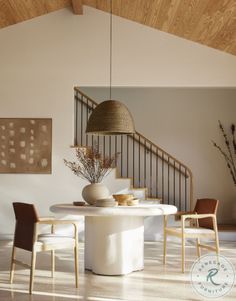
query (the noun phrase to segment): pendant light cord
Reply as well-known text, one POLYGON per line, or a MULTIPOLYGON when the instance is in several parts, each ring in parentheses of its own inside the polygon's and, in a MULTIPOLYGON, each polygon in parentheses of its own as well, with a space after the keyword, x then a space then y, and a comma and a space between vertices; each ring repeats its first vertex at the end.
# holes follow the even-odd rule
POLYGON ((112 19, 113 9, 112 0, 110 0, 110 92, 109 90, 110 98, 111 101, 112 92, 111 94, 112 90, 111 92, 112 82, 112 19))

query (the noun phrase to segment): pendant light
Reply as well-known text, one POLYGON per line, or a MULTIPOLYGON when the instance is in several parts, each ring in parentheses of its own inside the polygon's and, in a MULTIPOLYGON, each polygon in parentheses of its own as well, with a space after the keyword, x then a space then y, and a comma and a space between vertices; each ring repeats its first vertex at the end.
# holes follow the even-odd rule
POLYGON ((86 133, 98 134, 103 135, 114 135, 127 134, 131 134, 135 133, 134 122, 130 112, 126 106, 121 102, 116 100, 112 100, 112 95, 111 91, 112 83, 112 12, 112 0, 110 2, 110 99, 102 102, 95 108, 91 114, 87 124, 86 133))

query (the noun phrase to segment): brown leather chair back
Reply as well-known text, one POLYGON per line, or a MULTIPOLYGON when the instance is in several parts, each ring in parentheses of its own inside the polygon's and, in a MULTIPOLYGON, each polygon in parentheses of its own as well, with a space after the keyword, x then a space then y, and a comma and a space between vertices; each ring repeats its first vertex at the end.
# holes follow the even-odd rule
POLYGON ((36 211, 34 205, 31 204, 15 202, 13 205, 15 215, 16 219, 15 233, 14 236, 14 246, 20 248, 30 251, 32 251, 33 247, 34 234, 35 224, 38 220, 38 216, 36 211))
MULTIPOLYGON (((215 199, 198 199, 196 203, 194 211, 198 214, 215 214, 217 213, 218 205, 219 201, 215 199)), ((212 218, 204 218, 198 220, 199 224, 199 227, 207 228, 209 229, 213 229, 213 225, 212 218)))

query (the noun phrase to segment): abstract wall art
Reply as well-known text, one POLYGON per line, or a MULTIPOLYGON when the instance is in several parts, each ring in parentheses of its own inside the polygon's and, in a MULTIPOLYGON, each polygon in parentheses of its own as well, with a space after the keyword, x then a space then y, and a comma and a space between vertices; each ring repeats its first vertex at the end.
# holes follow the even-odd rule
POLYGON ((34 118, 0 118, 0 173, 32 173, 47 174, 51 173, 52 136, 52 119, 34 118))

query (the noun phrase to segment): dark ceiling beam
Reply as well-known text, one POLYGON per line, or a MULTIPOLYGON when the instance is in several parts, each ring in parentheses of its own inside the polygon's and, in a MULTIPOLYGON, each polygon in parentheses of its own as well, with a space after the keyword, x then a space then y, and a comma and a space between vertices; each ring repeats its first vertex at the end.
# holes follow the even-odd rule
POLYGON ((80 0, 72 0, 72 6, 74 14, 81 15, 83 14, 83 4, 82 2, 84 1, 80 0))

